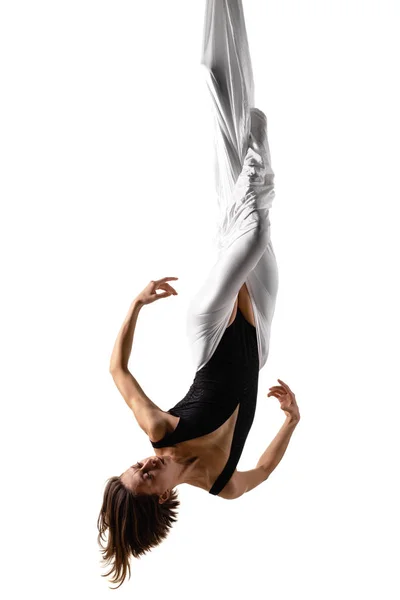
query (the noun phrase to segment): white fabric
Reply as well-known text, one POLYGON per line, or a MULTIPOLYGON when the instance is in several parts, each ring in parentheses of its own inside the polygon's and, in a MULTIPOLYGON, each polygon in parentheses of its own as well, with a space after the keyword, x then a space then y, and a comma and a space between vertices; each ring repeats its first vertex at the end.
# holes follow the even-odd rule
POLYGON ((268 357, 271 327, 278 288, 278 268, 271 241, 269 212, 275 195, 274 180, 267 135, 267 118, 262 111, 254 107, 254 86, 252 68, 241 0, 206 0, 203 46, 201 65, 209 91, 215 126, 215 182, 218 196, 219 212, 216 240, 217 260, 205 281, 192 299, 187 316, 187 332, 196 371, 203 367, 212 356, 227 326, 241 286, 246 283, 252 303, 255 320, 259 357, 259 369, 263 367, 268 357))

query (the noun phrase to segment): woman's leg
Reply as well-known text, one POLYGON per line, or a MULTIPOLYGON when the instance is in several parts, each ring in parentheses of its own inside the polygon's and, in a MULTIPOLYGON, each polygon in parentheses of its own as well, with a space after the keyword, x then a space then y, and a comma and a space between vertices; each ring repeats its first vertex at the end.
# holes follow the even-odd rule
POLYGON ((259 352, 266 352, 262 342, 265 330, 268 335, 269 316, 261 314, 264 309, 271 314, 271 303, 266 307, 265 290, 273 290, 276 272, 270 236, 268 209, 273 197, 273 173, 270 167, 266 128, 261 111, 252 111, 254 90, 251 64, 241 0, 206 0, 202 63, 210 92, 215 120, 216 180, 220 212, 219 235, 219 255, 206 280, 193 298, 188 313, 188 333, 195 365, 198 370, 207 363, 217 346, 229 322, 240 288, 246 282, 254 306, 259 352), (248 149, 252 142, 259 153, 248 154, 248 149))
POLYGON ((269 228, 260 221, 258 225, 233 242, 226 251, 220 254, 218 259, 211 269, 206 279, 191 300, 187 315, 187 324, 189 337, 194 360, 197 370, 206 364, 211 357, 219 342, 227 326, 234 307, 240 289, 247 279, 249 274, 256 266, 265 252, 269 238, 269 228))
POLYGON ((261 369, 266 363, 269 353, 272 321, 274 315, 279 284, 279 275, 277 262, 271 239, 270 238, 264 252, 254 269, 249 272, 246 281, 246 285, 252 304, 257 334, 258 349, 259 357, 259 368, 261 369))
POLYGON ((210 94, 211 106, 215 122, 214 134, 215 152, 215 180, 222 223, 230 207, 235 184, 242 169, 244 160, 248 147, 248 141, 251 129, 251 120, 250 107, 254 106, 254 84, 252 67, 243 11, 242 0, 206 0, 201 63, 210 94))

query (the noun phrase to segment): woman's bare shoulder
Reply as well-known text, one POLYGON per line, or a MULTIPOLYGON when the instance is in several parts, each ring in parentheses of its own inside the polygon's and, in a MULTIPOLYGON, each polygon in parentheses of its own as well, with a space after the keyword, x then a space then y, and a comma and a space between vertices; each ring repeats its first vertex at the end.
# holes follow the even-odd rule
POLYGON ((147 433, 150 441, 155 443, 160 441, 164 438, 167 433, 170 433, 175 430, 179 421, 180 417, 175 416, 168 413, 160 410, 157 414, 157 418, 153 421, 152 425, 151 430, 147 433))

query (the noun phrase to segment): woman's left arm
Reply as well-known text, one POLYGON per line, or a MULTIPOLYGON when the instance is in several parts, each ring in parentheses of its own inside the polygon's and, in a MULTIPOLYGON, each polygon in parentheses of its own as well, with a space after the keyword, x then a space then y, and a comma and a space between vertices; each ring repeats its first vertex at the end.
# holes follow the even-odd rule
POLYGON ((128 362, 130 357, 137 320, 141 308, 157 299, 178 293, 164 281, 175 278, 164 278, 158 281, 151 281, 146 288, 132 301, 127 315, 121 327, 114 345, 113 351, 111 356, 109 370, 117 387, 127 404, 131 409, 140 427, 152 438, 153 432, 157 430, 163 417, 163 412, 155 403, 150 400, 128 368, 128 362), (167 291, 161 294, 156 294, 156 289, 160 288, 167 291))

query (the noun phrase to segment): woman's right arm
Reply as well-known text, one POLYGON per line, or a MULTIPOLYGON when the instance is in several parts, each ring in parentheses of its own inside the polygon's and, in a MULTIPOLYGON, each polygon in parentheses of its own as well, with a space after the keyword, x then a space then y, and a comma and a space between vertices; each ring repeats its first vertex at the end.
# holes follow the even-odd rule
POLYGON ((133 300, 116 339, 110 361, 109 369, 115 383, 125 401, 132 411, 141 429, 152 439, 157 439, 159 427, 165 419, 163 412, 145 393, 136 379, 128 369, 128 362, 130 357, 136 325, 139 313, 142 307, 159 299, 178 294, 176 290, 166 281, 177 278, 166 277, 156 281, 152 280, 137 297, 133 300), (157 290, 163 290, 162 294, 157 294, 157 290))

